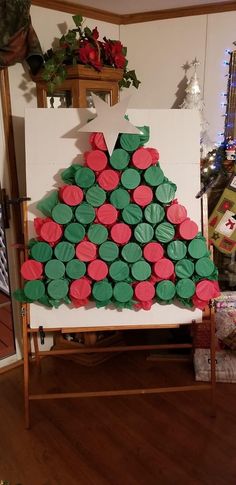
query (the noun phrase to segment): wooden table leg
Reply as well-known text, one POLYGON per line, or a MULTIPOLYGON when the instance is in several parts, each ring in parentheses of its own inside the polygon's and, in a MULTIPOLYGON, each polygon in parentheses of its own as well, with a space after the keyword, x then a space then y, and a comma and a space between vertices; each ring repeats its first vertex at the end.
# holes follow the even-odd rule
POLYGON ((30 413, 29 392, 29 334, 27 330, 27 321, 26 316, 23 316, 23 346, 24 368, 24 395, 25 417, 25 425, 26 429, 30 429, 30 413))
POLYGON ((213 306, 211 307, 210 322, 211 328, 210 332, 211 338, 210 355, 211 363, 211 412, 212 417, 216 417, 216 347, 215 338, 216 340, 215 331, 215 314, 213 306))

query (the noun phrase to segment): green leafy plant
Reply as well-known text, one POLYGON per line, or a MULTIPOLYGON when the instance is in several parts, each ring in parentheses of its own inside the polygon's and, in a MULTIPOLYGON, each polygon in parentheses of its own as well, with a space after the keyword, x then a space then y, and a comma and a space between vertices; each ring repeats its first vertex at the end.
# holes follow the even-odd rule
POLYGON ((123 70, 123 77, 119 84, 121 88, 127 88, 132 85, 137 89, 140 83, 136 75, 135 70, 128 70, 127 49, 119 40, 112 40, 105 37, 99 41, 99 33, 96 26, 92 31, 88 26, 83 27, 83 17, 79 15, 72 16, 76 28, 70 30, 60 38, 58 48, 54 50, 50 49, 44 54, 45 62, 42 77, 47 83, 49 92, 53 93, 56 87, 63 83, 67 76, 66 65, 72 65, 83 64, 92 67, 100 72, 103 66, 108 67, 118 68, 123 70))

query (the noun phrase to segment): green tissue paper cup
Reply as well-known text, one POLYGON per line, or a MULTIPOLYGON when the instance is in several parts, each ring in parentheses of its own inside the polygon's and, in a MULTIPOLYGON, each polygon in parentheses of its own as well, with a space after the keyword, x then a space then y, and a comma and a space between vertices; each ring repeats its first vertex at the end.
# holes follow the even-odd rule
POLYGON ((203 277, 209 277, 213 272, 215 268, 215 266, 212 260, 208 257, 203 257, 198 260, 195 265, 195 269, 197 274, 203 277))
POLYGON ((44 242, 38 242, 32 246, 31 250, 31 254, 32 258, 36 260, 36 261, 43 262, 49 261, 52 257, 53 251, 51 247, 48 243, 44 242))
POLYGON ((82 168, 76 171, 75 176, 75 181, 78 186, 84 189, 87 189, 93 185, 94 185, 95 181, 95 174, 91 169, 86 167, 82 167, 82 168))
POLYGON ((76 259, 71 259, 66 265, 66 273, 69 278, 74 279, 79 279, 85 275, 86 271, 86 267, 85 263, 76 259))
POLYGON ((59 279, 63 277, 65 273, 65 265, 60 261, 56 259, 51 259, 53 260, 48 261, 45 266, 45 272, 46 276, 50 279, 59 279))
POLYGON ((120 144, 123 149, 129 151, 127 152, 132 152, 136 150, 140 145, 140 136, 137 134, 122 134, 120 137, 120 144))
POLYGON ((141 243, 146 243, 152 240, 152 239, 154 235, 154 230, 152 226, 150 224, 146 223, 140 223, 135 227, 134 234, 136 240, 141 243))
POLYGON ((195 292, 195 284, 191 279, 187 278, 183 279, 182 279, 177 283, 176 287, 176 291, 179 297, 184 298, 182 299, 187 299, 193 296, 195 292))
POLYGON ((130 168, 127 168, 122 174, 121 178, 121 182, 124 187, 125 188, 130 190, 135 188, 140 185, 141 177, 138 171, 134 169, 130 168))
POLYGON ((206 243, 203 239, 199 238, 195 238, 190 242, 188 247, 188 251, 191 257, 196 258, 194 259, 199 259, 207 255, 208 250, 207 249, 206 243))
POLYGON ((162 281, 156 285, 156 293, 157 297, 164 301, 168 301, 173 299, 175 295, 176 291, 176 289, 174 283, 168 280, 164 280, 166 281, 162 281))
POLYGON ((175 266, 175 272, 178 278, 186 278, 191 277, 194 272, 194 263, 191 261, 187 259, 181 259, 183 260, 178 261, 175 266))
POLYGON ((167 204, 171 202, 174 199, 176 190, 176 186, 167 182, 165 182, 158 186, 155 193, 157 200, 163 203, 163 204, 167 204))
POLYGON ((130 158, 129 154, 125 150, 121 148, 122 149, 115 149, 112 154, 110 158, 110 164, 114 169, 119 170, 123 170, 128 166, 130 158))
POLYGON ((125 303, 131 300, 133 296, 133 290, 132 286, 125 282, 120 282, 116 284, 115 285, 113 291, 114 297, 117 301, 121 303, 125 303))
POLYGON ((101 224, 95 224, 91 225, 88 231, 88 239, 92 242, 99 245, 103 243, 107 240, 108 236, 108 231, 106 227, 101 224))
POLYGON ((60 224, 66 224, 70 222, 73 217, 73 212, 70 206, 69 206, 65 204, 60 204, 59 202, 52 210, 52 217, 54 221, 60 224))
POLYGON ((33 301, 36 301, 43 297, 45 294, 45 286, 43 282, 39 280, 33 280, 27 282, 24 287, 24 293, 26 297, 33 301))
POLYGON ((170 242, 167 247, 167 253, 170 259, 175 260, 179 260, 183 259, 186 255, 187 251, 187 248, 184 242, 177 240, 170 242))
POLYGON ((70 242, 74 243, 78 243, 83 240, 83 239, 85 235, 85 230, 83 225, 79 223, 71 223, 67 225, 64 231, 64 235, 66 239, 70 242))
POLYGON ((140 246, 138 244, 134 243, 127 243, 122 249, 122 256, 124 260, 130 263, 133 263, 139 260, 142 256, 142 250, 140 246))
POLYGON ((86 201, 94 207, 98 207, 102 205, 105 202, 106 198, 106 193, 104 190, 97 186, 92 186, 94 187, 89 188, 87 192, 86 193, 86 201))
POLYGON ((56 300, 61 300, 59 299, 65 298, 68 292, 68 282, 64 279, 56 279, 58 280, 54 280, 49 283, 47 289, 48 295, 52 298, 56 300))
POLYGON ((130 200, 130 196, 128 191, 124 189, 120 188, 113 191, 110 196, 110 203, 117 209, 123 209, 129 204, 130 200))
POLYGON ((122 218, 124 221, 126 223, 130 225, 135 225, 142 221, 143 215, 143 213, 141 207, 135 204, 129 204, 123 209, 122 214, 122 218))
POLYGON ((147 184, 155 187, 158 186, 163 183, 164 178, 164 174, 162 170, 159 166, 152 166, 147 169, 146 169, 144 174, 144 178, 147 184))
POLYGON ((118 258, 119 253, 119 249, 117 245, 113 242, 109 241, 102 243, 101 246, 99 248, 99 255, 101 259, 107 262, 111 262, 118 258))
POLYGON ((142 281, 146 280, 150 277, 151 273, 151 268, 150 264, 145 261, 137 261, 132 265, 131 272, 133 277, 138 281, 142 281))
POLYGON ((127 263, 119 260, 112 263, 109 270, 110 277, 115 281, 119 281, 126 280, 129 276, 129 267, 127 263))
POLYGON ((78 206, 75 212, 75 216, 78 222, 79 222, 82 224, 89 224, 94 221, 95 217, 95 209, 90 204, 86 203, 82 203, 82 204, 78 206))
POLYGON ((156 203, 152 203, 147 206, 146 207, 144 211, 145 219, 152 224, 156 224, 160 222, 164 219, 165 213, 164 208, 160 205, 156 203))
POLYGON ((109 282, 102 281, 100 282, 96 282, 93 286, 92 293, 95 300, 102 301, 107 301, 111 299, 113 293, 112 286, 109 282))
POLYGON ((55 246, 54 253, 57 259, 63 262, 67 262, 75 257, 75 249, 73 245, 71 243, 67 242, 60 242, 55 246))
POLYGON ((155 232, 156 239, 161 242, 166 243, 170 241, 174 238, 175 234, 175 229, 173 225, 167 222, 162 222, 164 223, 159 224, 156 229, 155 232))

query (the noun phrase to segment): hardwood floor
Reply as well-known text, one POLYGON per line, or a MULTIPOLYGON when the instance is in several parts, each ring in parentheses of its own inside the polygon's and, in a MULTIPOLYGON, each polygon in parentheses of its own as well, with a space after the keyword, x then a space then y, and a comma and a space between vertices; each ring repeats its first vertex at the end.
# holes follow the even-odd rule
MULTIPOLYGON (((217 399, 218 413, 215 419, 210 417, 209 398, 208 392, 183 393, 141 397, 74 399, 33 402, 31 406, 32 429, 28 432, 24 428, 22 389, 22 369, 16 369, 0 377, 0 427, 1 431, 0 462, 0 479, 9 480, 11 485, 197 485, 236 485, 236 385, 217 384, 217 399)), ((185 384, 193 380, 192 365, 184 363, 155 363, 146 361, 144 353, 119 355, 95 368, 87 368, 62 359, 44 358, 40 374, 34 365, 32 369, 33 390, 57 392, 63 389, 76 390, 97 390, 124 387, 185 384)))
POLYGON ((11 302, 10 298, 1 291, 0 292, 0 359, 7 357, 15 353, 13 326, 12 313, 11 302))

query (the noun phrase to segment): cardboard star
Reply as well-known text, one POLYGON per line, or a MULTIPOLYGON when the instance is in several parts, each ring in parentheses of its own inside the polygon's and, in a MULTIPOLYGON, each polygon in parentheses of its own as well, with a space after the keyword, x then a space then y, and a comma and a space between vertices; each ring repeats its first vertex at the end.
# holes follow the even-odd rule
POLYGON ((130 98, 131 97, 127 97, 120 102, 112 106, 105 102, 99 97, 93 94, 92 95, 97 115, 92 121, 90 121, 79 129, 80 132, 99 132, 103 133, 106 143, 109 154, 111 155, 118 137, 119 133, 140 134, 140 130, 133 125, 127 120, 124 118, 130 98))

